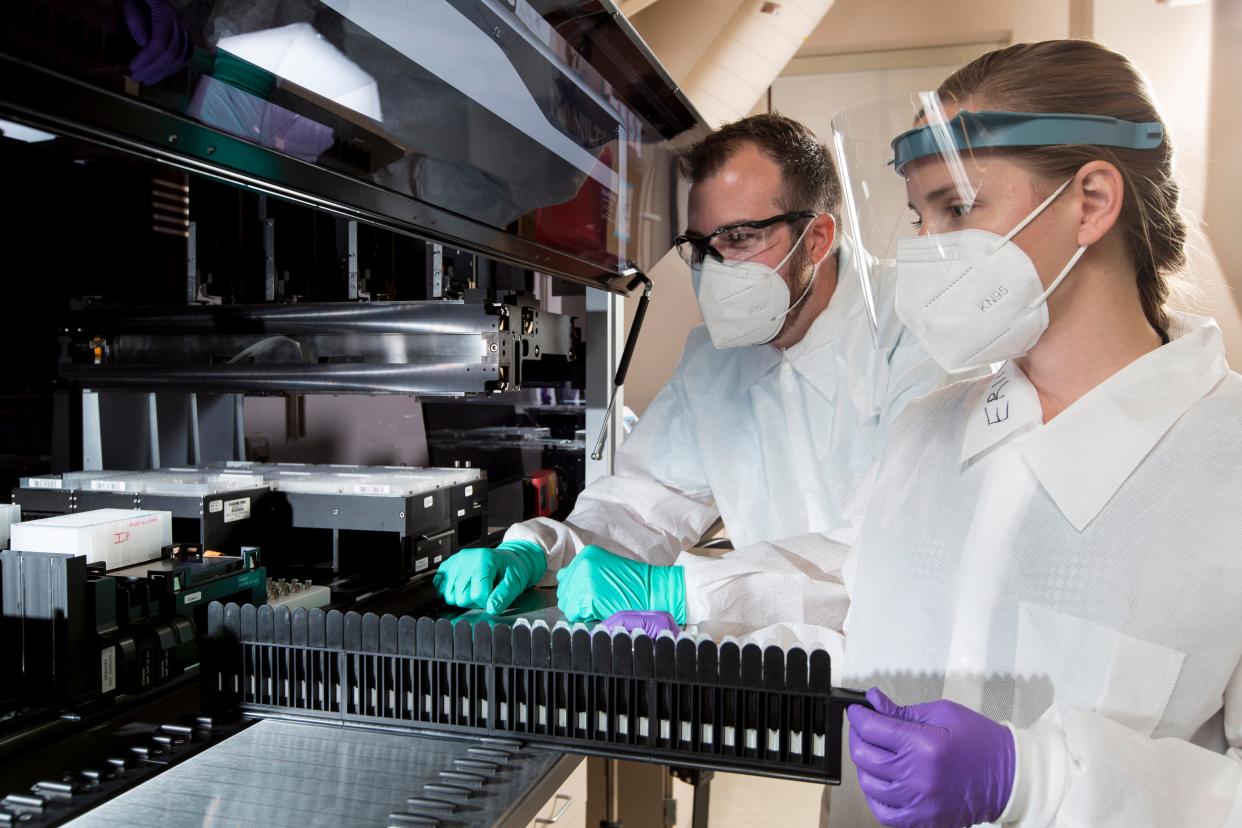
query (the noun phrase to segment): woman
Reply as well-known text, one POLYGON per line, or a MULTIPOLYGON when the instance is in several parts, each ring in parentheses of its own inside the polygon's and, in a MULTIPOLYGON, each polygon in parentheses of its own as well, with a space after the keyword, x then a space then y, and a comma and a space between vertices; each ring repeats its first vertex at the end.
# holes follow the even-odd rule
POLYGON ((915 402, 893 427, 857 546, 842 685, 869 686, 873 710, 850 708, 849 754, 856 768, 832 802, 832 825, 889 825, 1242 825, 1242 378, 1227 369, 1220 332, 1211 320, 1167 311, 1168 279, 1184 265, 1185 236, 1167 135, 1140 76, 1125 58, 1089 41, 1052 41, 1017 45, 984 55, 886 121, 880 105, 838 113, 833 124, 859 249, 897 262, 897 312, 944 368, 955 371, 1003 361, 993 375, 959 383, 915 402), (895 184, 918 226, 897 242, 883 197, 895 184))

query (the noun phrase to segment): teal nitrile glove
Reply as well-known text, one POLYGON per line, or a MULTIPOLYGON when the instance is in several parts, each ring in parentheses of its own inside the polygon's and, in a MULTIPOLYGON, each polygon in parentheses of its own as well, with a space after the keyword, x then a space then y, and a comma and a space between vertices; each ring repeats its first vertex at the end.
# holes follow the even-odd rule
POLYGON ((526 589, 536 584, 546 571, 546 554, 538 544, 529 541, 514 540, 501 542, 496 548, 469 548, 460 550, 441 564, 433 579, 434 586, 448 604, 468 608, 477 608, 494 615, 503 611, 526 589))
POLYGON ((598 546, 587 546, 564 568, 557 573, 558 586, 557 595, 559 608, 570 622, 605 618, 624 610, 664 611, 670 613, 678 624, 684 624, 686 616, 684 576, 680 566, 657 566, 624 558, 598 546))

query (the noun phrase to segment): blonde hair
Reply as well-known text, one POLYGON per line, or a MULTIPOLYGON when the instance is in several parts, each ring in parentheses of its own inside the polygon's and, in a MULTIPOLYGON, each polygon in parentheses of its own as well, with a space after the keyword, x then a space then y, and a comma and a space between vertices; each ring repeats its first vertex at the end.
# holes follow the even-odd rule
MULTIPOLYGON (((950 75, 939 87, 940 95, 962 101, 974 97, 973 107, 1010 111, 1078 113, 1105 116, 1136 122, 1162 122, 1144 78, 1127 58, 1094 42, 1083 40, 1055 40, 1017 44, 985 54, 950 75)), ((1187 226, 1179 207, 1180 191, 1173 175, 1173 152, 1166 128, 1161 146, 1145 150, 1079 145, 1021 148, 1011 156, 1038 175, 1052 181, 1064 180, 1089 161, 1106 160, 1118 169, 1124 184, 1123 202, 1117 225, 1121 229, 1136 272, 1136 285, 1147 320, 1167 343, 1171 320, 1166 307, 1170 292, 1170 277, 1184 268, 1186 261, 1187 226)))

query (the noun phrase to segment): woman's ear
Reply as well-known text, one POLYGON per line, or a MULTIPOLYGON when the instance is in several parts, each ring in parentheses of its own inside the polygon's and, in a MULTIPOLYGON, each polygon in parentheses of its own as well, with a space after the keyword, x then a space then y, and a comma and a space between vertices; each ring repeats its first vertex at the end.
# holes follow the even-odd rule
POLYGON ((821 214, 814 219, 807 232, 807 250, 811 262, 818 264, 827 256, 836 239, 837 225, 835 218, 829 214, 821 214))
POLYGON ((1097 160, 1086 163, 1076 174, 1076 187, 1079 191, 1081 211, 1078 221, 1078 246, 1090 245, 1099 241, 1115 226, 1123 204, 1125 184, 1120 172, 1114 165, 1105 161, 1097 160))

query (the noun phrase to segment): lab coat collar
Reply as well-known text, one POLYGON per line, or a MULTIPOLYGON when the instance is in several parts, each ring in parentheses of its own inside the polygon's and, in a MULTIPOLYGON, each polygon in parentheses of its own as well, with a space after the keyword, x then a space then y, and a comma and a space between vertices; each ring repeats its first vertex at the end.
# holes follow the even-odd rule
POLYGON ((829 400, 834 397, 837 381, 837 361, 830 355, 822 352, 825 347, 837 341, 845 334, 849 318, 862 310, 857 273, 852 269, 848 246, 842 241, 837 252, 837 285, 827 307, 818 316, 807 331, 803 339, 784 351, 769 345, 750 348, 742 358, 739 378, 743 391, 751 388, 785 359, 829 400))
POLYGON ((1048 423, 1041 426, 1042 414, 1035 390, 1016 365, 1008 362, 1000 372, 1016 381, 1004 389, 1021 399, 1009 409, 1021 423, 985 440, 971 434, 981 429, 976 423, 998 401, 987 402, 990 392, 986 391, 972 410, 973 423, 968 423, 962 458, 967 460, 1020 430, 1033 430, 1020 446, 1023 456, 1044 489, 1076 530, 1083 531, 1166 433, 1191 406, 1214 388, 1228 372, 1220 330, 1212 319, 1176 313, 1169 343, 1139 358, 1097 386, 1048 423))
POLYGON ((966 463, 1015 434, 1029 430, 1042 422, 1042 409, 1037 392, 1020 368, 1014 362, 1007 362, 989 378, 970 407, 963 438, 961 462, 966 463))

